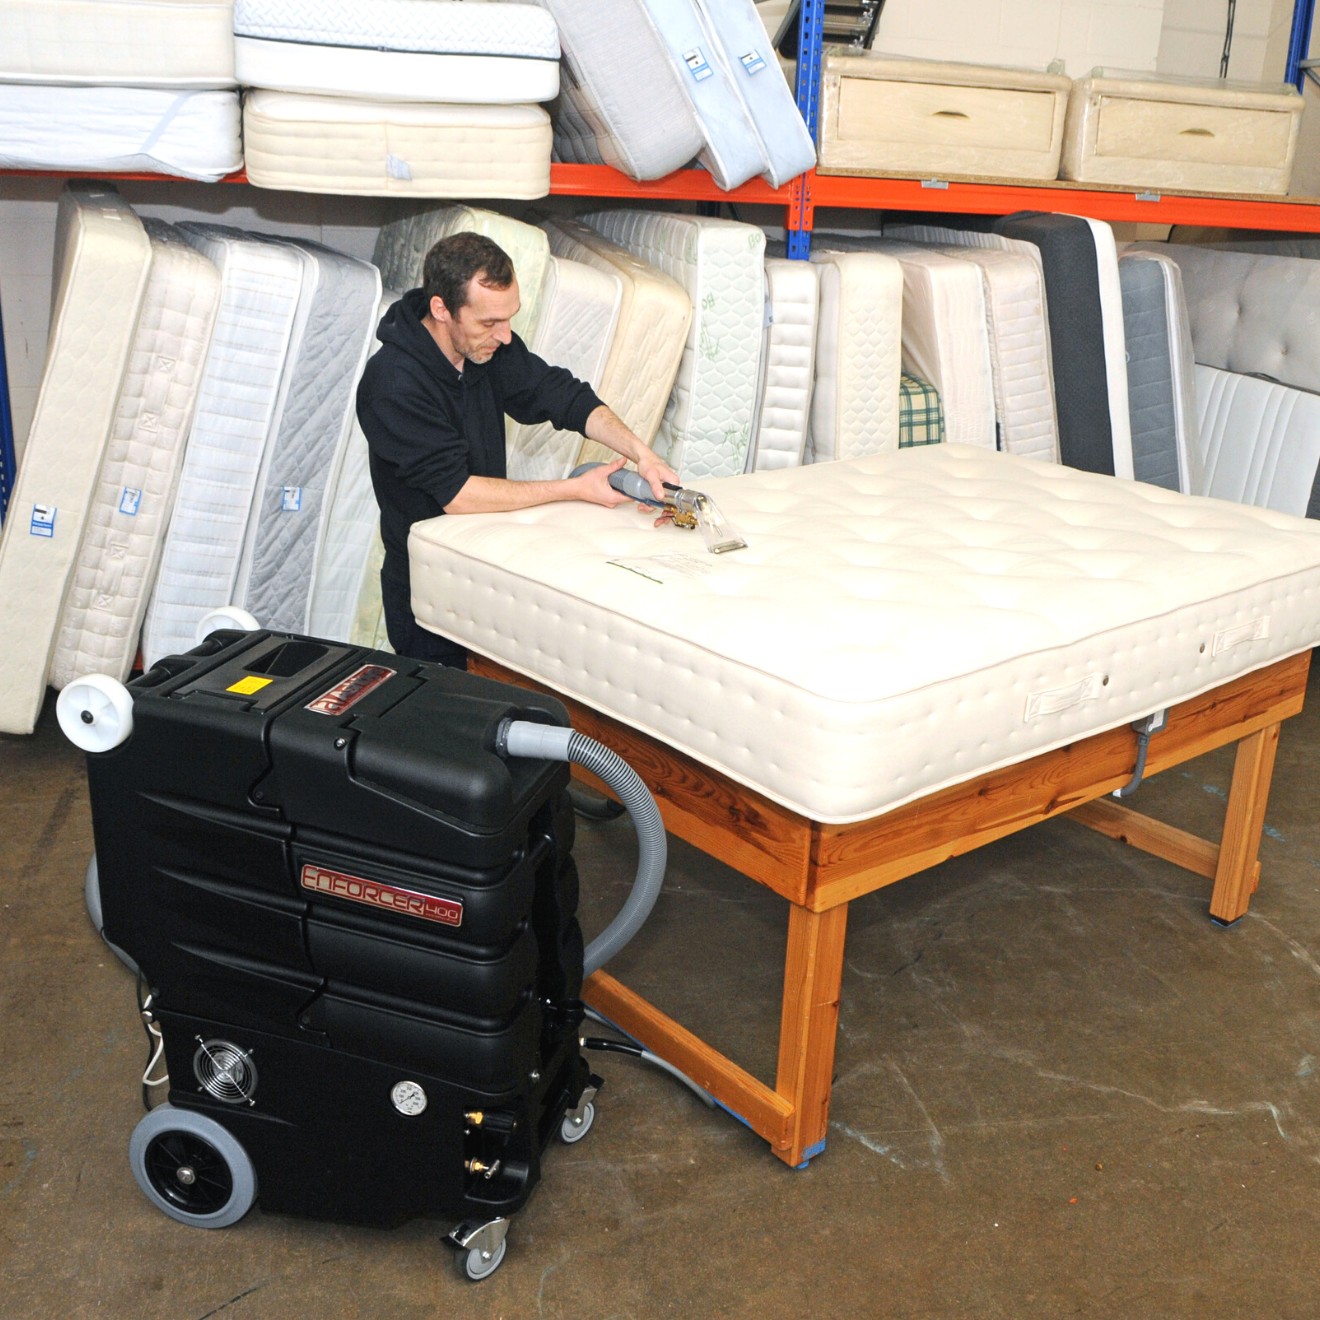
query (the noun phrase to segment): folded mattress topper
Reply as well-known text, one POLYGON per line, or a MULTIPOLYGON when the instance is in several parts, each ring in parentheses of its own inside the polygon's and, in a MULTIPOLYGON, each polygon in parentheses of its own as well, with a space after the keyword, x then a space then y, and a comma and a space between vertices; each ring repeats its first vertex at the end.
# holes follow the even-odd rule
POLYGON ((749 543, 734 555, 712 556, 678 528, 655 529, 633 509, 558 504, 504 514, 427 520, 414 525, 409 539, 415 611, 424 625, 663 741, 791 809, 828 823, 864 820, 939 789, 1148 715, 1320 642, 1320 524, 970 447, 934 445, 855 460, 712 480, 704 487, 749 543))
POLYGON ((108 185, 67 184, 59 197, 56 219, 53 301, 45 364, 33 418, 0 539, 0 596, 15 623, 0 651, 0 732, 23 734, 33 731, 44 698, 49 664, 63 602, 93 498, 101 461, 114 425, 117 397, 132 348, 152 262, 152 246, 143 226, 128 204, 108 185))
POLYGON ((557 22, 562 50, 561 93, 553 108, 555 158, 568 163, 607 164, 636 180, 658 179, 690 163, 702 148, 703 135, 675 68, 652 21, 646 0, 613 0, 606 6, 595 0, 540 0, 557 22))
POLYGON ((686 481, 744 472, 750 443, 764 328, 764 233, 753 225, 707 217, 621 209, 584 214, 582 221, 669 275, 687 291, 694 311, 675 386, 658 433, 658 451, 686 481))
POLYGON ((229 0, 6 0, 0 7, 0 81, 27 83, 93 84, 103 86, 227 88, 235 85, 232 6, 229 0))
POLYGON ((21 85, 0 83, 0 168, 57 172, 166 174, 207 182, 217 181, 244 167, 239 96, 236 91, 102 86, 21 85))
POLYGON ((235 0, 233 11, 234 68, 243 85, 299 92, 393 100, 424 100, 417 89, 432 88, 443 102, 509 103, 550 101, 558 94, 560 45, 556 26, 550 14, 535 3, 475 3, 471 0, 370 0, 319 0, 313 7, 302 0, 235 0))
POLYGON ((1196 409, 1193 350, 1188 314, 1177 264, 1161 253, 1127 251, 1120 256, 1119 271, 1123 302, 1134 469, 1134 478, 1188 493, 1207 493, 1196 409))
POLYGON ((151 266, 107 444, 57 631, 48 681, 57 689, 93 671, 126 681, 136 657, 141 627, 164 541, 207 352, 219 307, 220 281, 216 267, 172 226, 147 218, 142 222, 152 245, 151 266))

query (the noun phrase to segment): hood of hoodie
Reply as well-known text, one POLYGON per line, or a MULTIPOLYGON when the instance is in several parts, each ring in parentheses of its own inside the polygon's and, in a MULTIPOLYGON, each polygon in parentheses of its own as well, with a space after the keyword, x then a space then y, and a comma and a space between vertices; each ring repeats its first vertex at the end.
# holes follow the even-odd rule
POLYGON ((428 310, 428 302, 421 287, 405 292, 386 312, 377 327, 377 337, 382 343, 396 346, 421 365, 434 380, 448 387, 458 389, 473 380, 473 373, 483 372, 487 364, 466 361, 461 374, 446 357, 421 320, 428 310))

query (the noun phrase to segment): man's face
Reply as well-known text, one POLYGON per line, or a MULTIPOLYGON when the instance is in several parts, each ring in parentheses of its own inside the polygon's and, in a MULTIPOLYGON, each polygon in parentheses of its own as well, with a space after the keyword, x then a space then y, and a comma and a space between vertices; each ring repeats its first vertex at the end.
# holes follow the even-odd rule
POLYGON ((520 309, 520 295, 516 277, 505 290, 482 285, 478 274, 467 285, 467 300, 455 317, 445 313, 447 327, 452 344, 466 359, 475 363, 484 363, 490 360, 497 348, 511 341, 511 320, 520 309))

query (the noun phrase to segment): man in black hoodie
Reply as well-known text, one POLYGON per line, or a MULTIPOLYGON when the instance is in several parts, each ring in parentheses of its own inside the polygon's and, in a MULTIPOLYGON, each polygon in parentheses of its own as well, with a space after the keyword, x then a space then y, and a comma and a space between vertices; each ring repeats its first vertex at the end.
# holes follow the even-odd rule
POLYGON ((589 385, 531 353, 509 323, 520 307, 518 286, 509 256, 488 237, 465 231, 438 241, 425 258, 422 287, 406 293, 384 316, 376 332, 383 345, 368 362, 357 392, 357 415, 369 447, 371 477, 380 511, 385 558, 381 574, 382 600, 390 644, 399 655, 463 666, 465 649, 420 627, 412 613, 407 540, 412 523, 439 515, 513 510, 561 500, 578 500, 613 507, 628 500, 607 483, 610 474, 631 460, 660 500, 664 482, 677 482, 677 475, 599 399, 589 385), (504 414, 524 424, 550 421, 559 429, 574 430, 617 451, 622 457, 576 478, 548 481, 513 481, 506 478, 504 414))

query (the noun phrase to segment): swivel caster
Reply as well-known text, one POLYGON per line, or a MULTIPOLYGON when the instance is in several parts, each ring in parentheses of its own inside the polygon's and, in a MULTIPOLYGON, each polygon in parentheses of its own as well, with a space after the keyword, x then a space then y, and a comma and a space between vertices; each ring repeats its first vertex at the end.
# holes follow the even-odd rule
POLYGON ((461 1224, 448 1235, 448 1239, 458 1250, 455 1259, 459 1274, 470 1281, 479 1282, 494 1273, 502 1263, 507 1250, 507 1233, 510 1221, 506 1218, 500 1218, 474 1227, 470 1223, 461 1224))

